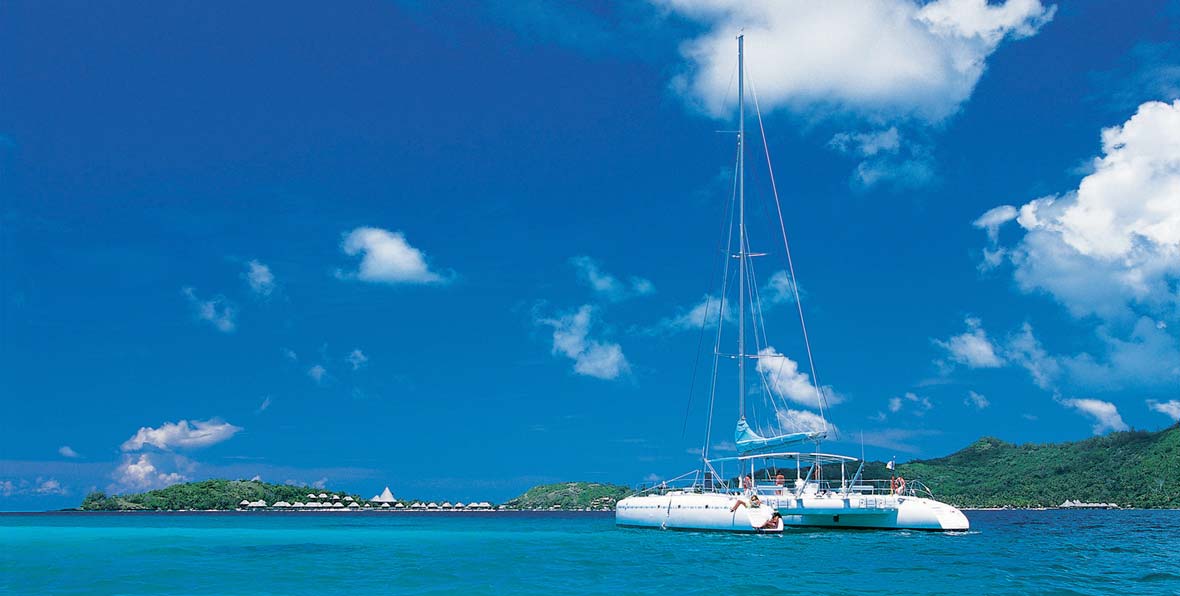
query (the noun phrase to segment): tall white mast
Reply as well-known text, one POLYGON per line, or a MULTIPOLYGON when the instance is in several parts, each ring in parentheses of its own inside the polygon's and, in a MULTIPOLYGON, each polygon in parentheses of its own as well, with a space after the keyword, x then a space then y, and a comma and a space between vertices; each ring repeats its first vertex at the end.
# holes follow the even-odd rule
POLYGON ((738 43, 739 121, 738 144, 739 228, 739 291, 738 370, 738 389, 739 419, 744 419, 745 369, 745 326, 744 322, 746 279, 746 244, 744 198, 744 37, 744 33, 737 37, 738 43))

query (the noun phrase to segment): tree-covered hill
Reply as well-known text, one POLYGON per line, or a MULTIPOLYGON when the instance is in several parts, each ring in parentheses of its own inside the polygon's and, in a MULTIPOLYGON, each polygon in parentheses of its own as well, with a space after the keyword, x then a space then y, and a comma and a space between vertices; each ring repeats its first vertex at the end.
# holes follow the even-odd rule
MULTIPOLYGON (((251 480, 208 480, 173 485, 165 488, 137 494, 121 495, 107 495, 100 491, 86 495, 80 509, 93 511, 132 510, 228 510, 237 508, 242 500, 254 501, 262 500, 269 504, 282 500, 288 502, 305 501, 307 494, 334 493, 325 489, 274 484, 251 480)), ((343 496, 347 493, 335 492, 334 494, 343 496)), ((359 501, 359 495, 351 495, 359 501)))
MULTIPOLYGON (((962 450, 942 458, 909 462, 898 466, 899 475, 920 480, 931 488, 939 499, 961 506, 989 507, 1002 506, 1056 506, 1067 500, 1077 499, 1088 502, 1111 502, 1130 507, 1180 508, 1180 424, 1158 432, 1133 431, 1119 432, 1071 443, 1014 445, 994 438, 983 438, 962 450)), ((873 477, 889 477, 882 464, 875 464, 873 477)))
POLYGON ((523 494, 505 503, 508 508, 519 509, 548 509, 558 506, 564 510, 587 508, 614 507, 615 503, 632 492, 628 487, 616 485, 586 482, 567 482, 537 486, 532 488, 523 494))

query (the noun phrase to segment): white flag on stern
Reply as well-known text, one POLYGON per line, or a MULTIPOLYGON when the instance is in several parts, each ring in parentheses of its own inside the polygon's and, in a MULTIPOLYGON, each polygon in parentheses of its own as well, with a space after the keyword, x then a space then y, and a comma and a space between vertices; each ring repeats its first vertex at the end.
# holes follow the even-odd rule
POLYGON ((890 470, 894 470, 895 468, 895 459, 891 459, 886 465, 887 469, 890 470))

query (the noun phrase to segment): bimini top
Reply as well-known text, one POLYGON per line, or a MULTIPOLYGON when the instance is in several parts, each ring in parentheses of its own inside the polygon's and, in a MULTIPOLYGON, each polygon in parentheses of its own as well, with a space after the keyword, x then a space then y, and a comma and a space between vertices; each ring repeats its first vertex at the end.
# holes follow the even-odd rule
POLYGON ((817 442, 827 436, 826 431, 797 432, 769 437, 762 437, 751 428, 743 417, 738 422, 735 431, 735 445, 740 455, 756 455, 771 451, 777 448, 807 442, 817 442))
POLYGON ((757 459, 771 459, 797 461, 803 464, 810 464, 815 463, 823 465, 861 461, 857 458, 849 456, 814 452, 765 452, 767 453, 745 454, 736 456, 716 458, 708 458, 707 462, 712 463, 734 461, 745 461, 757 459))

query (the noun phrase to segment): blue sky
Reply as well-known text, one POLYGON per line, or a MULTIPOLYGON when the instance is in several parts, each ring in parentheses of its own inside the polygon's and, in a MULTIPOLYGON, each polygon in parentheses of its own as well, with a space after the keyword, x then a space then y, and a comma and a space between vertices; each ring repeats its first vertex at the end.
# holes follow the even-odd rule
MULTIPOLYGON (((1180 419, 1180 144, 1180 5, 1174 2, 1115 3, 960 0, 802 3, 660 0, 649 3, 398 3, 208 5, 164 2, 100 6, 10 1, 0 8, 0 124, 0 509, 66 507, 92 489, 140 490, 186 479, 233 477, 312 483, 368 494, 388 485, 402 497, 503 500, 538 482, 577 479, 630 483, 690 470, 703 436, 706 394, 699 376, 690 400, 702 298, 718 290, 712 267, 733 170, 733 94, 734 34, 746 30, 750 75, 762 109, 820 379, 839 397, 828 414, 840 437, 825 448, 877 458, 940 457, 986 434, 1017 442, 1074 440, 1125 428, 1159 429, 1180 419)), ((750 152, 751 243, 771 253, 757 264, 761 282, 786 266, 765 216, 770 190, 760 152, 750 152)), ((793 362, 806 362, 791 303, 784 299, 766 312, 771 344, 793 362)), ((723 373, 713 442, 726 449, 737 393, 723 373)), ((802 366, 774 383, 797 412, 811 411, 795 390, 815 382, 802 366)))

